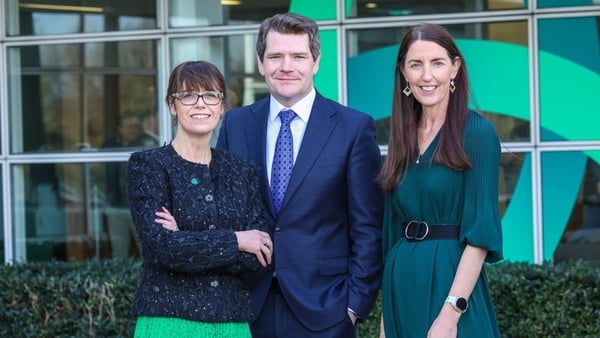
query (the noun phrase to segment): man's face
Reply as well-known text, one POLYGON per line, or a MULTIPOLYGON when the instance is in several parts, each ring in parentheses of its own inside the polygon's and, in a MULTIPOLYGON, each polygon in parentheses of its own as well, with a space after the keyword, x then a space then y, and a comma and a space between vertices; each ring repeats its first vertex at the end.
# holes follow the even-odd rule
POLYGON ((284 34, 272 31, 267 34, 266 41, 266 47, 263 60, 262 62, 257 56, 259 71, 264 76, 267 85, 272 95, 282 104, 287 107, 291 107, 301 99, 305 97, 313 88, 313 78, 317 71, 319 66, 320 56, 315 60, 312 56, 309 45, 309 39, 308 34, 284 34))
POLYGON ((123 120, 119 128, 120 136, 121 134, 121 139, 124 145, 128 145, 137 139, 141 135, 142 131, 141 123, 139 118, 135 117, 128 117, 123 120))

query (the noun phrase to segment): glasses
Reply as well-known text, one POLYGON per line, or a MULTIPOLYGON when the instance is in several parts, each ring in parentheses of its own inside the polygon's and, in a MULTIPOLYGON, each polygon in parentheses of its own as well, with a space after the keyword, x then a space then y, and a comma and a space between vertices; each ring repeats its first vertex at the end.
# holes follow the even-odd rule
POLYGON ((205 92, 204 94, 200 94, 189 92, 183 92, 179 93, 171 93, 171 96, 178 98, 181 104, 188 106, 195 105, 201 97, 204 104, 213 106, 217 105, 221 102, 223 95, 221 92, 205 92))

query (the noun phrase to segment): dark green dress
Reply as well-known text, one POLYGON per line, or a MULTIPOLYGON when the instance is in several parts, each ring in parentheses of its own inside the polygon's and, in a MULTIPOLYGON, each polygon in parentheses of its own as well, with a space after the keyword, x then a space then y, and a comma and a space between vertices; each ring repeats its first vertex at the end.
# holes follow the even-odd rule
MULTIPOLYGON (((471 112, 466 125, 464 147, 472 165, 471 169, 459 172, 444 166, 431 164, 432 153, 439 141, 439 133, 418 162, 411 162, 404 179, 394 191, 386 194, 383 230, 383 245, 385 264, 382 288, 385 332, 388 338, 425 337, 431 325, 439 313, 449 292, 465 243, 488 250, 487 262, 495 262, 502 259, 502 237, 498 206, 498 175, 500 156, 500 143, 491 123, 476 112, 471 112), (430 224, 460 224, 459 240, 427 240, 419 242, 408 242, 402 236, 402 224, 411 220, 424 221, 430 224)), ((461 317, 458 324, 458 337, 500 337, 498 326, 485 274, 483 270, 469 299, 469 308, 461 317)))

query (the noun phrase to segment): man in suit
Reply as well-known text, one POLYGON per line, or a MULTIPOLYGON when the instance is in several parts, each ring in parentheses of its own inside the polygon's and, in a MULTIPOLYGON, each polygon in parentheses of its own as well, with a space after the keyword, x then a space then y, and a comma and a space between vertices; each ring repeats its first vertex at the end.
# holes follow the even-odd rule
POLYGON ((256 45, 258 68, 270 91, 270 95, 250 105, 230 110, 224 117, 216 148, 227 150, 252 160, 257 167, 263 199, 269 210, 273 245, 273 270, 250 278, 249 285, 258 317, 251 325, 253 336, 260 338, 280 337, 291 338, 356 337, 355 322, 367 317, 375 302, 380 285, 382 268, 381 229, 383 194, 376 180, 380 166, 380 153, 375 138, 375 124, 370 116, 344 106, 320 95, 313 86, 313 78, 320 65, 320 40, 316 22, 300 15, 285 13, 268 18, 261 24, 256 45), (285 139, 294 156, 289 184, 278 192, 270 190, 285 180, 279 161, 279 135, 288 123, 292 136, 285 139), (284 111, 292 109, 291 122, 284 122, 284 111), (276 200, 280 194, 283 201, 276 200))

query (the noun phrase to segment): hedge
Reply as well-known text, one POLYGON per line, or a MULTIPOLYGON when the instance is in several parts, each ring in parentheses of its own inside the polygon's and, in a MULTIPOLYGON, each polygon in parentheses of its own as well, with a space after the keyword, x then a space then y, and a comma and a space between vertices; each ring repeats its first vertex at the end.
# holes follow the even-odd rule
MULTIPOLYGON (((138 281, 141 265, 140 260, 126 259, 71 262, 58 262, 30 263, 0 266, 0 337, 131 337, 136 320, 131 315, 130 306, 138 281)), ((600 337, 600 266, 591 262, 571 261, 557 264, 547 263, 540 265, 521 263, 501 263, 485 266, 489 281, 501 331, 504 337, 600 337)), ((381 306, 379 301, 372 314, 363 322, 358 325, 358 338, 378 337, 381 306)))

